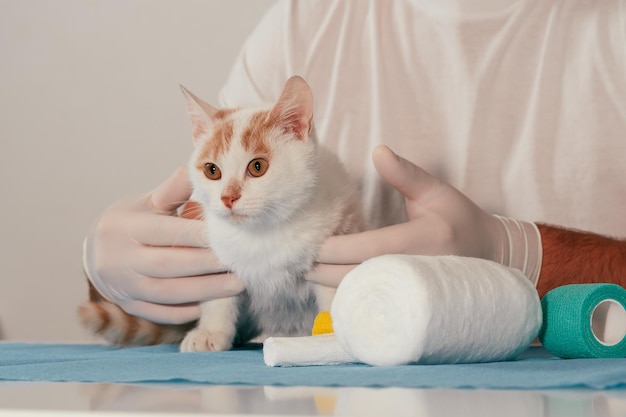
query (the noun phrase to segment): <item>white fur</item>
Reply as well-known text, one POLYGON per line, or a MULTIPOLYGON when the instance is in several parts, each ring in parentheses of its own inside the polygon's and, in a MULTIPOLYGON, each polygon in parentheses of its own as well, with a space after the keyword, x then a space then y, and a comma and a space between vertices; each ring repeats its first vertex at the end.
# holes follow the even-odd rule
MULTIPOLYGON (((316 313, 321 309, 329 310, 334 290, 315 288, 303 278, 313 267, 318 250, 325 239, 332 234, 353 232, 364 229, 355 185, 336 156, 317 144, 313 134, 300 138, 277 127, 272 129, 267 136, 271 151, 268 171, 262 177, 253 177, 246 173, 248 163, 259 156, 245 150, 239 139, 251 116, 260 109, 242 109, 233 114, 234 134, 229 149, 210 162, 219 166, 222 173, 221 180, 209 180, 198 167, 204 140, 198 142, 189 164, 189 169, 195 197, 204 209, 210 246, 225 267, 236 274, 246 287, 246 292, 243 296, 203 303, 202 314, 198 327, 189 334, 181 347, 182 351, 230 349, 231 345, 221 340, 231 338, 242 343, 256 336, 304 335, 309 333, 316 313), (241 196, 230 210, 219 198, 226 186, 233 181, 241 184, 241 196)), ((289 107, 279 101, 283 109, 289 107)))

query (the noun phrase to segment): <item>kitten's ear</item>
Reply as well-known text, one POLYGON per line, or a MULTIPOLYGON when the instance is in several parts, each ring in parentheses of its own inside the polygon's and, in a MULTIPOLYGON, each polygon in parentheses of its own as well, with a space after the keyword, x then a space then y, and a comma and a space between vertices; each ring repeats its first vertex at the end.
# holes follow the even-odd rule
POLYGON ((195 144, 198 144, 202 139, 206 138, 208 133, 213 129, 214 123, 214 117, 218 110, 209 104, 204 102, 181 85, 180 87, 185 98, 188 112, 192 125, 192 135, 195 144))
POLYGON ((269 116, 270 120, 283 128, 285 131, 294 133, 298 139, 305 140, 309 137, 312 127, 313 105, 313 97, 312 92, 305 80, 298 76, 293 76, 288 80, 278 101, 273 108, 269 116))

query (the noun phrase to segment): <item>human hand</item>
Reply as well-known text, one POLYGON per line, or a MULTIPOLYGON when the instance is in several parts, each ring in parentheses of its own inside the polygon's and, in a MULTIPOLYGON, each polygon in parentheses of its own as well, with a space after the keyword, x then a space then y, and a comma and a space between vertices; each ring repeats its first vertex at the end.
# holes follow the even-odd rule
POLYGON ((198 216, 198 207, 186 211, 185 218, 176 216, 177 211, 190 197, 191 189, 186 168, 181 167, 149 194, 140 198, 121 201, 111 206, 104 211, 89 232, 85 240, 83 255, 85 272, 93 285, 105 298, 118 305, 128 313, 157 323, 178 324, 196 320, 200 315, 199 302, 222 297, 233 296, 243 290, 243 285, 231 274, 224 271, 215 255, 208 247, 206 228, 202 221, 192 219, 198 216))
POLYGON ((373 162, 380 176, 404 195, 408 222, 349 235, 331 236, 323 245, 318 257, 319 264, 307 279, 324 285, 337 286, 345 274, 362 262, 373 257, 391 253, 433 255, 456 255, 487 259, 520 269, 535 285, 538 279, 542 255, 541 239, 537 228, 534 224, 488 214, 455 188, 394 153, 387 146, 378 146, 373 153, 373 162))

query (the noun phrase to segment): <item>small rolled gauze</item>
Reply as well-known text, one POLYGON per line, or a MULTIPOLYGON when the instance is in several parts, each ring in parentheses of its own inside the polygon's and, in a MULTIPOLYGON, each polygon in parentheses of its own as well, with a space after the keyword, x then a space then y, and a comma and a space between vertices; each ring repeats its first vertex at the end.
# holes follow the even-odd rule
POLYGON ((264 361, 266 365, 274 367, 278 366, 282 367, 322 365, 334 365, 350 363, 354 363, 356 360, 346 353, 337 342, 336 338, 332 333, 322 335, 295 337, 270 337, 265 340, 263 346, 264 361))
POLYGON ((542 320, 541 304, 535 288, 520 271, 489 261, 473 258, 450 256, 387 255, 368 260, 347 274, 339 287, 333 302, 331 312, 335 334, 340 344, 347 353, 362 362, 373 365, 397 365, 411 363, 433 364, 486 362, 512 359, 528 347, 538 334, 542 320))

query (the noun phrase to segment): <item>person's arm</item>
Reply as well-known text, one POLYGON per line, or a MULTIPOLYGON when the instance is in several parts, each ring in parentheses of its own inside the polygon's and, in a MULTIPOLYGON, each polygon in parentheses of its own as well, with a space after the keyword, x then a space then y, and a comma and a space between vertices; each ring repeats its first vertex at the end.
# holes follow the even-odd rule
POLYGON ((459 191, 384 147, 379 147, 374 152, 374 163, 381 177, 405 196, 408 220, 404 223, 350 235, 330 237, 321 248, 318 268, 307 278, 312 281, 331 286, 338 286, 343 276, 361 262, 376 256, 392 253, 431 255, 453 255, 483 258, 519 269, 536 285, 540 296, 555 287, 568 284, 602 282, 615 283, 626 287, 626 241, 542 224, 535 225, 529 222, 495 216, 485 212, 459 191))
POLYGON ((537 224, 540 232, 543 249, 543 257, 537 289, 541 297, 554 288, 567 284, 590 283, 613 283, 626 287, 626 241, 607 237, 592 233, 569 229, 543 224, 537 224))

